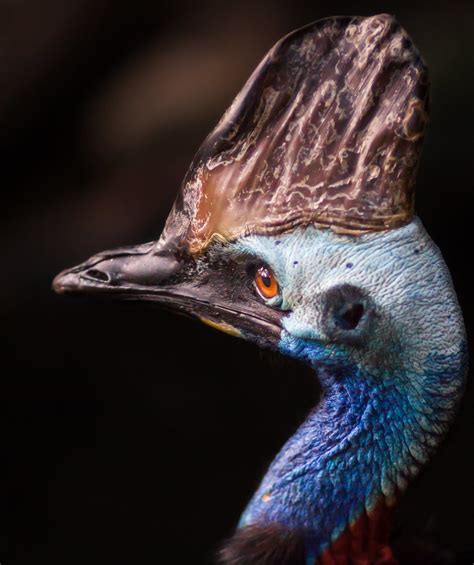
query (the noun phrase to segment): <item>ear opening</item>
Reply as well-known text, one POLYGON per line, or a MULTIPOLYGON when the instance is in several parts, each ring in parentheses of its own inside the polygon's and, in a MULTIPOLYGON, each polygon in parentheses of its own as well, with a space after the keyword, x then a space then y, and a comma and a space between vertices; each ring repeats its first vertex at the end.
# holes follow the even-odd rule
POLYGON ((344 284, 333 287, 325 292, 321 298, 323 306, 322 328, 327 337, 335 341, 352 344, 362 344, 370 331, 375 311, 375 307, 371 298, 365 290, 353 285, 348 284, 344 284))

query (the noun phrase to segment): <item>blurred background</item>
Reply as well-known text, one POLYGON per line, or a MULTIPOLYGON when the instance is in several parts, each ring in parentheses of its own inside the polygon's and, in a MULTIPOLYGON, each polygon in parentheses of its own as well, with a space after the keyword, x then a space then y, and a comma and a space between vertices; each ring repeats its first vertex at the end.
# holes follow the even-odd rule
MULTIPOLYGON (((331 2, 303 1, 175 2, 103 0, 0 0, 0 150, 2 201, 0 231, 2 262, 0 302, 4 368, 0 383, 2 406, 2 468, 4 472, 0 563, 207 564, 231 530, 269 462, 318 398, 313 375, 298 366, 265 358, 251 345, 148 306, 76 300, 55 296, 49 288, 54 274, 102 249, 157 239, 191 157, 267 50, 284 34, 311 21, 331 15, 393 13, 410 33, 428 64, 432 80, 432 117, 419 173, 417 209, 430 233, 441 248, 450 267, 470 332, 473 318, 471 213, 473 202, 474 5, 470 2, 331 2)), ((397 535, 432 538, 455 555, 458 563, 472 563, 474 554, 474 394, 470 384, 458 418, 442 449, 406 497, 397 516, 397 535)))

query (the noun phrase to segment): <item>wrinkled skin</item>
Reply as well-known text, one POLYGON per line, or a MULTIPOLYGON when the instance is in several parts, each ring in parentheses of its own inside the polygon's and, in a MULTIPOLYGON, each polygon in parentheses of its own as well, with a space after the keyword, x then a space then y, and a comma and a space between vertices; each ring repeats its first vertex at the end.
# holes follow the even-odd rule
POLYGON ((284 522, 289 528, 305 530, 309 549, 316 557, 365 512, 370 513, 382 501, 385 507, 391 507, 443 436, 461 395, 466 367, 466 347, 464 325, 449 273, 438 249, 430 239, 419 220, 397 230, 354 238, 308 228, 277 239, 258 236, 250 237, 238 244, 239 249, 262 258, 275 274, 281 286, 281 298, 277 306, 288 313, 281 318, 283 330, 279 346, 282 353, 307 361, 316 369, 324 391, 321 403, 278 455, 242 517, 241 526, 262 522, 284 522), (340 312, 354 301, 363 305, 363 313, 353 328, 338 324, 340 312))

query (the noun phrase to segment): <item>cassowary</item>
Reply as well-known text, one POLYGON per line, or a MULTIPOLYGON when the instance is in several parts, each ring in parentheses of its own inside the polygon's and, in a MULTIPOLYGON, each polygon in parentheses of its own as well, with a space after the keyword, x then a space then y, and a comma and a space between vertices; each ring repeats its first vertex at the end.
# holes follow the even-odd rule
POLYGON ((389 520, 391 511, 410 480, 417 475, 445 434, 462 393, 467 361, 464 323, 444 258, 413 211, 414 180, 428 112, 428 81, 426 68, 408 35, 390 15, 369 17, 337 17, 320 20, 286 36, 270 50, 196 154, 159 241, 99 254, 56 277, 54 287, 59 293, 100 294, 159 303, 198 318, 212 326, 308 363, 315 371, 323 389, 321 401, 276 457, 242 516, 234 535, 220 555, 224 564, 301 563, 309 564, 396 563, 389 545, 389 520))

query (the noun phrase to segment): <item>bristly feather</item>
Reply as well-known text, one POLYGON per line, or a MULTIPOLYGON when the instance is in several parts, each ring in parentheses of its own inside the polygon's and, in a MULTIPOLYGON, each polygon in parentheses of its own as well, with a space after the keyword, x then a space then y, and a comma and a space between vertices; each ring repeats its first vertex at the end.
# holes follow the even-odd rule
POLYGON ((226 543, 219 553, 217 562, 223 565, 305 565, 305 548, 303 532, 292 530, 280 524, 274 523, 264 525, 250 525, 236 531, 232 538, 226 543))

